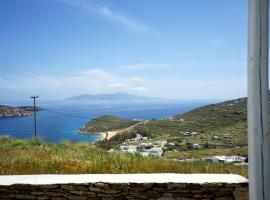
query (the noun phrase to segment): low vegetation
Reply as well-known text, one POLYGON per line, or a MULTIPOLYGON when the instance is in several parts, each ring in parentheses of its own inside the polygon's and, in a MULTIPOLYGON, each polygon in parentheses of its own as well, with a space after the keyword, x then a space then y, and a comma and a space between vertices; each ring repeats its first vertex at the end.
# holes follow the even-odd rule
POLYGON ((94 145, 90 143, 75 143, 64 141, 59 144, 51 143, 46 143, 42 141, 32 141, 13 139, 2 137, 0 137, 0 174, 4 175, 7 174, 63 174, 96 173, 164 173, 168 172, 173 173, 235 173, 247 177, 247 166, 240 166, 203 162, 177 162, 166 160, 161 158, 147 157, 143 157, 137 154, 133 154, 109 153, 103 150, 94 147, 94 145))
POLYGON ((178 151, 171 151, 165 152, 164 158, 171 159, 175 158, 178 159, 197 158, 202 158, 220 155, 227 156, 239 155, 240 156, 247 157, 247 152, 248 150, 246 145, 245 147, 233 148, 221 148, 203 149, 196 150, 178 151))
MULTIPOLYGON (((235 155, 233 150, 237 148, 242 148, 241 155, 247 157, 247 111, 246 106, 247 102, 245 98, 230 101, 204 106, 183 114, 174 116, 168 119, 158 120, 153 120, 140 124, 129 130, 113 137, 110 140, 97 142, 97 146, 103 149, 108 150, 112 148, 117 149, 126 139, 134 137, 138 134, 152 138, 149 142, 156 139, 175 143, 178 148, 179 153, 171 153, 171 155, 184 155, 183 151, 190 150, 191 144, 198 144, 203 148, 196 151, 200 152, 203 150, 208 153, 215 152, 218 148, 221 156, 225 154, 221 151, 227 152, 231 149, 231 155, 235 155), (193 131, 197 135, 190 135, 193 131)), ((111 130, 112 127, 126 127, 129 123, 124 123, 126 120, 110 116, 104 116, 94 120, 86 125, 86 127, 93 127, 97 130, 111 130)))
POLYGON ((174 120, 159 120, 151 121, 143 126, 145 132, 153 137, 158 136, 162 136, 166 135, 173 136, 184 136, 180 133, 191 132, 195 132, 199 134, 201 139, 206 143, 211 144, 211 143, 223 145, 232 145, 222 141, 212 141, 213 135, 221 136, 224 134, 230 134, 232 137, 231 143, 238 145, 247 145, 247 118, 246 99, 244 98, 225 102, 217 104, 214 104, 198 108, 186 113, 179 115, 174 116, 174 120), (184 119, 184 122, 180 123, 176 121, 180 119, 184 119))
POLYGON ((81 128, 80 130, 81 132, 90 133, 104 132, 107 131, 123 129, 136 124, 137 123, 138 123, 137 121, 129 120, 122 119, 117 117, 108 115, 105 115, 98 118, 93 119, 86 124, 85 127, 81 128))

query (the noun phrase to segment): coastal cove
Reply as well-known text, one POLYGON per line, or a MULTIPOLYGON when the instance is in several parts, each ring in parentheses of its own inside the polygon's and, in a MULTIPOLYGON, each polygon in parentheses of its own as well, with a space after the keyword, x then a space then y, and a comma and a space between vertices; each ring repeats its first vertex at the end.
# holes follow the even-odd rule
MULTIPOLYGON (((166 103, 162 102, 163 103, 149 103, 145 104, 141 103, 135 104, 80 104, 54 103, 41 103, 40 106, 45 109, 39 111, 37 114, 37 131, 40 138, 46 141, 53 142, 59 142, 63 140, 76 141, 84 141, 95 142, 104 138, 104 134, 80 134, 78 130, 84 126, 91 119, 104 115, 113 115, 128 119, 139 119, 148 120, 153 118, 158 119, 166 118, 173 115, 186 112, 200 106, 208 104, 205 102, 189 102, 191 103, 184 102, 180 103, 170 102, 166 103)), ((21 117, 14 117, 0 118, 0 134, 22 139, 31 139, 33 131, 33 116, 25 116, 21 117)))

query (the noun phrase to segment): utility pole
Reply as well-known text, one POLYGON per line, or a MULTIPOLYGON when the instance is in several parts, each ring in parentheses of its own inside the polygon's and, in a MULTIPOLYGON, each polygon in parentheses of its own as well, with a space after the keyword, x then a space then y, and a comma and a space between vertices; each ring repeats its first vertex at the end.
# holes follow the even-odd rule
POLYGON ((37 138, 37 133, 36 118, 36 98, 39 98, 38 94, 37 96, 31 96, 30 98, 34 100, 34 132, 33 139, 36 140, 37 138))
POLYGON ((270 136, 268 124, 269 119, 268 100, 269 77, 268 76, 268 49, 269 33, 268 29, 269 25, 269 0, 249 0, 249 17, 248 40, 248 150, 249 172, 249 200, 270 200, 270 194, 270 136))

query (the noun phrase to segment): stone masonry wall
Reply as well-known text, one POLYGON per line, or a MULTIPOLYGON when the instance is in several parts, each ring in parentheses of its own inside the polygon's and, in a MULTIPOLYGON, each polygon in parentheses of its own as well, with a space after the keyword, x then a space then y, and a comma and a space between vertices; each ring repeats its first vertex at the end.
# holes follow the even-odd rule
POLYGON ((0 185, 0 199, 37 199, 44 200, 48 199, 53 200, 60 200, 65 199, 76 200, 99 199, 109 200, 136 199, 148 199, 171 200, 175 199, 178 200, 189 200, 193 199, 202 200, 248 200, 248 183, 231 184, 227 183, 206 183, 202 184, 182 183, 112 183, 96 182, 98 183, 78 184, 59 184, 41 185, 19 184, 7 185, 9 186, 0 185))

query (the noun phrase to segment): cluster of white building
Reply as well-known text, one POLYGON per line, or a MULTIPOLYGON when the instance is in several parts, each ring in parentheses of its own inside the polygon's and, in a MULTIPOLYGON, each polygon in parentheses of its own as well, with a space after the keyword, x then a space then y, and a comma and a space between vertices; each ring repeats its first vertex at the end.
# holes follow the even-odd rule
POLYGON ((154 147, 149 149, 143 149, 141 150, 137 147, 139 146, 131 145, 129 146, 120 146, 120 151, 124 153, 137 153, 137 152, 144 156, 156 156, 161 157, 163 154, 163 149, 158 147, 154 147))
POLYGON ((194 132, 180 132, 180 134, 184 135, 182 136, 191 137, 199 135, 197 134, 199 133, 192 131, 194 132))
POLYGON ((211 162, 216 163, 223 163, 227 164, 238 163, 245 163, 246 159, 245 157, 239 156, 213 156, 211 157, 207 157, 202 159, 202 160, 211 162))
POLYGON ((4 138, 8 138, 6 139, 11 138, 11 136, 7 134, 4 134, 0 133, 0 137, 4 138))
POLYGON ((228 139, 232 139, 232 138, 231 134, 224 134, 222 135, 215 135, 211 138, 214 140, 219 140, 228 139))
MULTIPOLYGON (((136 145, 128 145, 129 142, 139 142, 144 141, 149 139, 148 137, 144 137, 137 133, 135 138, 127 139, 123 144, 125 145, 120 146, 120 152, 125 153, 138 153, 144 156, 154 156, 161 157, 166 149, 168 150, 168 147, 176 145, 173 143, 167 142, 167 140, 163 140, 152 142, 143 142, 136 145)), ((177 161, 188 161, 192 162, 197 161, 204 161, 216 163, 235 164, 246 164, 246 158, 241 156, 214 156, 210 157, 200 158, 196 159, 192 158, 180 160, 177 161)), ((228 139, 233 137, 229 134, 222 134, 224 135, 217 136, 213 136, 213 139, 218 140, 222 138, 223 139, 228 139)), ((198 133, 196 132, 180 132, 185 136, 189 136, 189 137, 198 135, 198 133)), ((199 149, 203 147, 199 144, 193 143, 195 144, 190 144, 192 149, 199 149)))
POLYGON ((199 161, 203 161, 217 163, 231 164, 242 165, 247 164, 246 159, 245 157, 239 156, 212 156, 212 157, 198 158, 189 158, 180 160, 178 161, 192 162, 199 161))
POLYGON ((172 116, 171 115, 168 119, 169 121, 174 122, 182 123, 186 121, 183 119, 177 119, 172 116))
POLYGON ((137 142, 145 140, 148 140, 149 138, 150 137, 145 137, 140 134, 136 134, 136 137, 135 138, 127 139, 126 138, 125 142, 137 142))
POLYGON ((164 150, 163 150, 167 143, 167 141, 165 140, 161 140, 163 141, 149 142, 141 143, 137 145, 132 145, 120 146, 120 151, 124 153, 139 153, 144 156, 156 156, 161 157, 163 154, 164 150))

